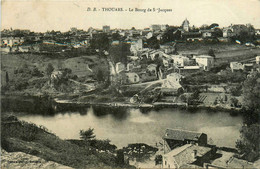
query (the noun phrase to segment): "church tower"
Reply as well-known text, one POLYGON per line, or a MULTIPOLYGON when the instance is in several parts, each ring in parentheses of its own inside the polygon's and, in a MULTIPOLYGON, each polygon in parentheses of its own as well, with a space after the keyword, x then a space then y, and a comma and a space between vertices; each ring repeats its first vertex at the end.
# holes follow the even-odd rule
POLYGON ((182 25, 183 29, 183 31, 188 32, 189 32, 189 20, 188 22, 187 18, 183 21, 182 25))

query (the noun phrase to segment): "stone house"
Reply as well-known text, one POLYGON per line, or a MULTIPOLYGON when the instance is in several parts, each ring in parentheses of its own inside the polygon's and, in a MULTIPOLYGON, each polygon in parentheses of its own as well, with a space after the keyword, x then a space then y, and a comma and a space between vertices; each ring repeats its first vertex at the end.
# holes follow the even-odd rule
POLYGON ((175 148, 187 144, 196 144, 200 146, 204 146, 207 145, 207 135, 203 133, 199 133, 197 132, 184 130, 176 129, 166 129, 166 131, 163 137, 164 143, 164 153, 169 152, 175 148))
POLYGON ((204 164, 205 163, 210 162, 210 160, 214 154, 214 150, 213 149, 209 147, 205 147, 192 144, 186 144, 182 146, 177 148, 162 156, 163 162, 162 160, 163 168, 202 168, 204 164))

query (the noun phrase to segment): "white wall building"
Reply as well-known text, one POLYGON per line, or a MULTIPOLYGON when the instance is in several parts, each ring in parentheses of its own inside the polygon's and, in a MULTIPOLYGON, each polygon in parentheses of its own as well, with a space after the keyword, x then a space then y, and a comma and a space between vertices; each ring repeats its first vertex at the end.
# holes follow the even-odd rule
POLYGON ((196 56, 195 59, 197 64, 205 70, 208 71, 213 67, 214 67, 214 58, 212 56, 204 55, 199 55, 201 56, 196 56))
POLYGON ((177 64, 179 66, 186 66, 189 62, 189 58, 184 56, 178 55, 171 55, 172 59, 174 60, 174 64, 177 64))
POLYGON ((256 56, 256 63, 259 64, 260 64, 260 56, 256 56))
POLYGON ((125 65, 123 63, 119 62, 115 64, 117 65, 115 66, 116 68, 116 73, 119 73, 125 70, 125 65))

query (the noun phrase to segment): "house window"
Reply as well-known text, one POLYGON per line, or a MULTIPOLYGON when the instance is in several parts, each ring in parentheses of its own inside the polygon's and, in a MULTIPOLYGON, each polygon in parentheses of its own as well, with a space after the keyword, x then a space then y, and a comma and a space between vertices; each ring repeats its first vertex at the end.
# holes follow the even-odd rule
POLYGON ((167 161, 165 161, 165 165, 167 165, 167 161))
POLYGON ((137 82, 137 75, 134 76, 134 81, 137 82))

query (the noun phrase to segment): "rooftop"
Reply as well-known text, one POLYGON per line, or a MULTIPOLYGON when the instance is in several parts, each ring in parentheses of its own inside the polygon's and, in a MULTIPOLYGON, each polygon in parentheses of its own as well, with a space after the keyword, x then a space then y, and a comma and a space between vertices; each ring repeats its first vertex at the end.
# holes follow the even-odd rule
POLYGON ((201 157, 208 153, 210 150, 211 152, 211 148, 207 147, 200 146, 189 144, 185 144, 187 145, 184 145, 175 149, 168 153, 163 156, 168 156, 168 159, 173 158, 176 163, 177 163, 178 167, 181 167, 185 165, 190 165, 198 159, 194 158, 194 151, 198 152, 197 153, 196 157, 201 157))
POLYGON ((198 55, 200 56, 196 56, 196 58, 214 58, 212 56, 206 55, 198 55))
POLYGON ((167 139, 180 140, 186 140, 184 139, 191 140, 198 140, 199 138, 203 133, 199 133, 192 131, 183 130, 177 129, 166 129, 165 136, 164 134, 163 139, 167 139))
POLYGON ((215 159, 217 160, 212 161, 212 165, 221 167, 230 168, 252 168, 253 166, 253 164, 244 160, 233 157, 234 155, 234 153, 223 151, 220 150, 216 152, 222 155, 222 157, 215 159))

